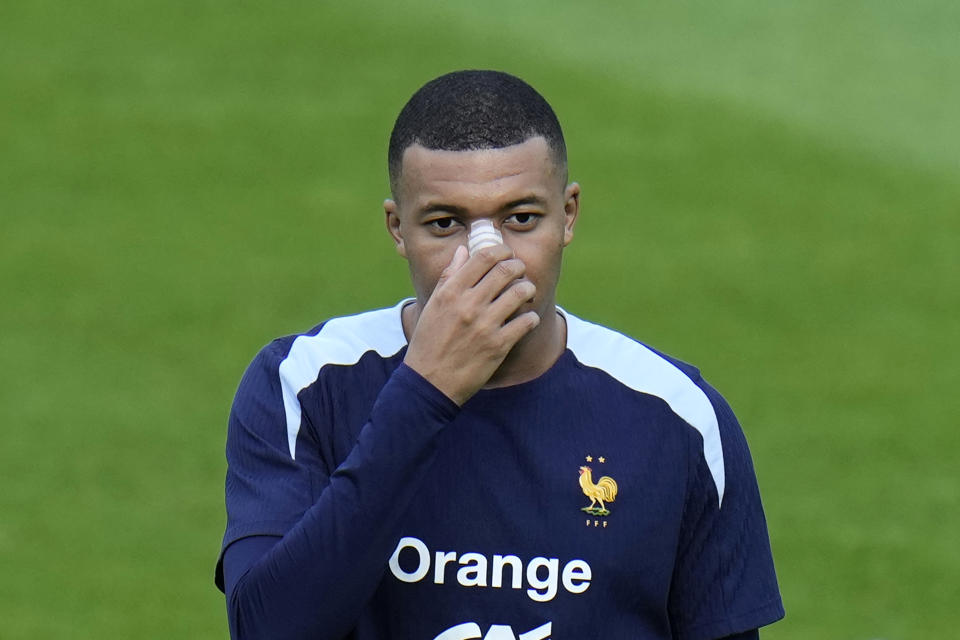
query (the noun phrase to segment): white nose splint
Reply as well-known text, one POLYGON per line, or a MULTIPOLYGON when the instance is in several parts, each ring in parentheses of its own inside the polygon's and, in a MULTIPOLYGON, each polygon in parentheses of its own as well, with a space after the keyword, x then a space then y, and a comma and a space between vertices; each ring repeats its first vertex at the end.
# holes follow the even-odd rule
POLYGON ((491 221, 487 219, 480 219, 475 221, 471 224, 468 239, 468 251, 472 257, 479 249, 489 246, 494 246, 503 242, 501 233, 495 227, 491 221))

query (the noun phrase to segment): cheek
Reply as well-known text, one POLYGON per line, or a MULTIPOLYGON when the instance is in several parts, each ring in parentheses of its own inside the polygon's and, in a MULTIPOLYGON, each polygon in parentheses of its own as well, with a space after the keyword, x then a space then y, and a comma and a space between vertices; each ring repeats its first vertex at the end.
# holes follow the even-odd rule
POLYGON ((562 232, 558 229, 551 229, 549 233, 542 233, 519 235, 510 239, 508 243, 514 251, 518 258, 524 261, 529 271, 541 274, 554 270, 560 261, 563 247, 562 240, 562 232))
POLYGON ((443 247, 435 247, 431 250, 424 250, 408 252, 408 262, 413 284, 418 297, 424 298, 428 297, 435 287, 443 271, 453 258, 456 246, 451 248, 443 247))
POLYGON ((525 262, 526 268, 525 278, 536 285, 538 292, 536 297, 540 299, 551 294, 557 285, 560 267, 559 251, 553 250, 546 252, 522 252, 515 250, 516 255, 525 262))

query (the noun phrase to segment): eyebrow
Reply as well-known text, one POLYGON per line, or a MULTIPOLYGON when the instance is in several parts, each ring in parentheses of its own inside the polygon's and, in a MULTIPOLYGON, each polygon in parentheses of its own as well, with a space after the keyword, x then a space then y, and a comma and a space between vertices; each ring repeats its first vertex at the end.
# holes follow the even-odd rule
POLYGON ((469 213, 466 208, 454 205, 442 203, 429 203, 418 212, 421 217, 433 213, 448 213, 460 216, 465 216, 469 213))
MULTIPOLYGON (((447 213, 459 216, 466 216, 470 214, 467 208, 455 205, 439 202, 434 202, 426 204, 418 213, 421 217, 433 213, 447 213)), ((501 211, 508 210, 527 205, 534 205, 546 208, 548 204, 544 198, 535 195, 531 195, 516 200, 510 201, 500 208, 501 211)))
POLYGON ((511 209, 522 206, 529 205, 535 205, 543 207, 547 207, 547 202, 544 198, 534 195, 532 195, 512 201, 506 204, 502 209, 511 209))

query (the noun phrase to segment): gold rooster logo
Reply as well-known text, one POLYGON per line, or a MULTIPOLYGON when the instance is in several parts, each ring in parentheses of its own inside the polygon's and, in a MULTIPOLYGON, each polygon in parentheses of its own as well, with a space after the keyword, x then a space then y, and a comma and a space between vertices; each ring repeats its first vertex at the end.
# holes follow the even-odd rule
POLYGON ((591 504, 581 510, 595 516, 607 516, 611 512, 605 507, 605 502, 614 502, 618 491, 617 481, 608 476, 603 476, 594 484, 592 477, 592 469, 588 466, 580 466, 579 471, 579 484, 585 496, 591 499, 591 504), (595 506, 599 501, 600 507, 595 506))

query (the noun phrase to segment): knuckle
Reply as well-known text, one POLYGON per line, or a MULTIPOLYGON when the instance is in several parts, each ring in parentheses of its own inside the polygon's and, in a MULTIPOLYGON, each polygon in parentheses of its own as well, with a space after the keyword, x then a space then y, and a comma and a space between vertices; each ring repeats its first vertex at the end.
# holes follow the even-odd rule
POLYGON ((445 304, 451 301, 452 297, 452 293, 447 289, 442 286, 443 283, 441 279, 430 298, 435 299, 438 304, 445 304))
POLYGON ((505 245, 499 244, 497 245, 484 247, 478 250, 477 255, 482 256, 484 260, 491 263, 495 262, 499 262, 507 260, 512 256, 512 251, 505 245))
POLYGON ((477 311, 472 307, 462 307, 459 311, 458 317, 461 324, 464 325, 470 325, 475 323, 477 319, 477 311))
POLYGON ((497 260, 497 247, 493 246, 487 246, 489 247, 484 247, 479 250, 475 253, 485 260, 491 262, 497 260))
POLYGON ((501 261, 496 264, 494 268, 497 270, 498 274, 502 275, 503 277, 510 278, 514 277, 514 271, 509 262, 505 261, 501 261))

